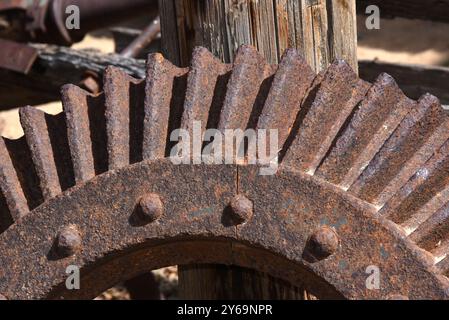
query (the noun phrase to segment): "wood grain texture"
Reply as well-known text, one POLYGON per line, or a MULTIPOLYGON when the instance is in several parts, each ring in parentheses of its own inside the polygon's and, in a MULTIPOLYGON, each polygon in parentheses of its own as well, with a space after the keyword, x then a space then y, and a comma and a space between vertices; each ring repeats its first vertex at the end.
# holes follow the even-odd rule
POLYGON ((162 15, 163 53, 180 66, 187 66, 194 46, 203 45, 225 62, 229 63, 233 61, 234 55, 238 47, 243 44, 248 44, 257 48, 266 58, 269 63, 279 63, 281 57, 286 48, 296 48, 303 52, 306 59, 316 72, 323 70, 334 60, 338 58, 345 59, 357 73, 357 65, 356 50, 357 44, 356 29, 355 0, 214 0, 206 1, 200 0, 168 0, 162 2, 164 15, 162 15))
POLYGON ((179 46, 178 35, 178 27, 176 11, 176 4, 174 1, 160 0, 158 1, 161 20, 161 36, 164 40, 162 42, 162 50, 165 54, 166 58, 172 62, 173 64, 180 65, 181 63, 180 53, 181 49, 179 46))
POLYGON ((356 73, 358 69, 357 58, 357 28, 356 5, 355 1, 348 0, 328 1, 329 5, 328 6, 330 11, 331 11, 329 23, 329 27, 331 30, 329 33, 330 56, 337 58, 344 58, 350 65, 356 73))
POLYGON ((316 299, 313 295, 284 281, 272 277, 264 273, 236 266, 214 265, 209 265, 188 265, 178 266, 179 278, 179 294, 183 299, 192 300, 200 300, 206 297, 218 297, 222 300, 312 300, 316 299))

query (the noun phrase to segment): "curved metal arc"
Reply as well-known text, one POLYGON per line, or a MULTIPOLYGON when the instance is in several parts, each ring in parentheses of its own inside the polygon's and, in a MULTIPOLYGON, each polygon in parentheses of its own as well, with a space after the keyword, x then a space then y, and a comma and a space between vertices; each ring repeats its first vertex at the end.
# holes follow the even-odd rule
POLYGON ((101 259, 91 266, 86 266, 81 269, 81 290, 67 290, 64 282, 55 287, 43 298, 48 299, 93 299, 104 291, 125 279, 129 279, 144 273, 151 269, 156 269, 174 264, 185 265, 198 263, 207 264, 211 263, 229 265, 236 265, 247 268, 254 268, 254 262, 258 260, 257 267, 260 272, 270 272, 274 266, 282 266, 288 270, 281 279, 297 285, 306 283, 311 288, 310 292, 326 299, 345 299, 342 295, 332 286, 303 266, 288 260, 283 257, 261 248, 256 248, 229 238, 220 238, 212 236, 190 240, 186 237, 168 239, 164 242, 158 241, 151 241, 137 245, 122 252, 101 259))
POLYGON ((393 294, 407 295, 411 298, 446 298, 444 287, 417 256, 406 240, 400 239, 365 207, 336 188, 315 178, 297 173, 285 172, 269 177, 258 176, 256 167, 239 167, 231 166, 176 166, 165 160, 154 162, 145 162, 103 174, 84 184, 76 187, 37 208, 20 222, 0 236, 0 292, 10 299, 23 299, 53 297, 92 297, 119 279, 129 278, 149 268, 175 264, 212 263, 233 264, 266 272, 276 277, 303 284, 322 295, 355 299, 366 298, 381 299, 393 294), (323 225, 334 228, 339 238, 339 245, 336 251, 324 259, 312 260, 306 256, 310 236, 323 225), (82 239, 82 249, 72 257, 61 258, 54 254, 55 237, 62 228, 69 225, 76 225, 82 239), (157 193, 163 201, 164 213, 157 221, 143 224, 134 219, 139 198, 149 193, 157 193), (227 218, 228 205, 237 192, 237 180, 239 192, 244 194, 254 202, 254 216, 242 225, 231 224, 227 218), (77 265, 85 272, 85 291, 68 291, 63 288, 67 275, 65 271, 68 265, 77 265), (377 265, 382 272, 382 285, 380 290, 367 290, 365 281, 368 276, 364 271, 371 264, 377 265))

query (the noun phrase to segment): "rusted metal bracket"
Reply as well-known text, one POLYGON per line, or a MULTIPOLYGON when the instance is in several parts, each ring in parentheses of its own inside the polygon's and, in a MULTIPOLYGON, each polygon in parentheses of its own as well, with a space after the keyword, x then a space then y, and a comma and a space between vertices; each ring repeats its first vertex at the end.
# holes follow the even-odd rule
POLYGON ((0 68, 26 74, 28 73, 36 60, 38 56, 38 50, 28 45, 6 40, 0 39, 0 68))

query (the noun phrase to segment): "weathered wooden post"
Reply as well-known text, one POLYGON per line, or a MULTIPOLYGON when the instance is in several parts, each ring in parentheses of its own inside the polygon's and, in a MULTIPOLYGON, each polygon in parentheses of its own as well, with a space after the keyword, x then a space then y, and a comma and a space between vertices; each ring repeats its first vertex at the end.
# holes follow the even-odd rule
POLYGON ((206 47, 225 62, 232 62, 234 53, 240 44, 249 44, 255 46, 266 58, 269 63, 278 63, 281 56, 286 48, 296 48, 302 52, 309 64, 313 66, 317 72, 323 69, 336 58, 343 58, 357 71, 357 58, 356 7, 355 0, 168 0, 159 0, 163 39, 163 52, 171 61, 178 65, 184 66, 188 65, 193 47, 200 45, 206 47))
MULTIPOLYGON (((238 47, 243 44, 253 45, 264 55, 269 63, 278 63, 282 54, 286 48, 297 48, 317 73, 326 68, 335 58, 344 58, 357 73, 357 58, 356 9, 355 0, 159 0, 162 34, 162 49, 165 56, 178 66, 188 66, 193 48, 197 46, 204 46, 225 62, 231 62, 238 47)), ((179 266, 180 286, 181 296, 188 299, 306 299, 311 298, 304 289, 295 287, 262 273, 233 266, 207 265, 179 266)))

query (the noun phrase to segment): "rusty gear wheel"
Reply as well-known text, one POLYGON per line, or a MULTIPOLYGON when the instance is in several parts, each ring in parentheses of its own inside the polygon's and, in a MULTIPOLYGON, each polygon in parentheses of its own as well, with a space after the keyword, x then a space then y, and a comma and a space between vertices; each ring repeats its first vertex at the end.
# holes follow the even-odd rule
POLYGON ((361 81, 345 62, 337 61, 317 77, 296 50, 287 50, 279 66, 269 65, 252 47, 242 46, 232 66, 220 63, 204 48, 195 48, 191 68, 176 68, 159 54, 149 56, 146 81, 134 79, 112 66, 105 71, 104 93, 93 96, 70 84, 62 89, 64 113, 53 117, 28 106, 20 110, 25 137, 14 141, 0 140, 0 206, 1 210, 0 261, 0 293, 8 299, 92 298, 116 283, 152 269, 175 264, 206 263, 232 264, 259 270, 304 287, 319 298, 382 299, 401 297, 412 299, 444 299, 448 297, 449 251, 449 119, 434 96, 426 95, 416 102, 407 98, 388 74, 381 74, 374 84, 361 81), (191 129, 194 120, 199 120, 209 128, 240 128, 279 129, 280 169, 275 176, 260 176, 255 165, 174 165, 166 158, 172 146, 168 134, 177 128, 191 129), (65 286, 66 267, 74 264, 81 268, 81 290, 68 291, 65 286), (374 267, 380 271, 381 281, 378 291, 367 288, 368 271, 374 267))

